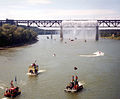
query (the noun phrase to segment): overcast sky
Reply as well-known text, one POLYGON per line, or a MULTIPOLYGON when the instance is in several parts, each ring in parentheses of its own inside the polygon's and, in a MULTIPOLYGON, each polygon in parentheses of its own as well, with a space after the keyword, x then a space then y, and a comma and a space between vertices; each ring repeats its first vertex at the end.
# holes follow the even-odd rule
POLYGON ((48 19, 100 19, 98 18, 105 19, 107 18, 112 19, 120 19, 120 0, 0 0, 0 19, 7 19, 5 18, 12 19, 48 19))

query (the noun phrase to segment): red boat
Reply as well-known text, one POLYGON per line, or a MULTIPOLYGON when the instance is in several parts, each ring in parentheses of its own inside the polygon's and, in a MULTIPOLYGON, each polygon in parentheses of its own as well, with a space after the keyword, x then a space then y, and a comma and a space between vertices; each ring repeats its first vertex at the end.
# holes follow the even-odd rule
POLYGON ((12 89, 12 87, 8 89, 4 92, 4 96, 9 97, 15 97, 21 94, 21 92, 19 88, 20 87, 13 87, 12 89))

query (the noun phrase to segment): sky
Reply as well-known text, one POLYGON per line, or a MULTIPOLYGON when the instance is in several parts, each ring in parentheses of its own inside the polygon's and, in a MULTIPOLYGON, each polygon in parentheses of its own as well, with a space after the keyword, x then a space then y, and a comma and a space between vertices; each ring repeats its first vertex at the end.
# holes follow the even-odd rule
POLYGON ((62 20, 85 19, 120 19, 120 0, 0 0, 0 20, 3 20, 7 18, 10 19, 17 19, 15 20, 23 19, 27 20, 25 19, 31 20, 29 19, 36 20, 54 20, 54 19, 58 20, 62 20))

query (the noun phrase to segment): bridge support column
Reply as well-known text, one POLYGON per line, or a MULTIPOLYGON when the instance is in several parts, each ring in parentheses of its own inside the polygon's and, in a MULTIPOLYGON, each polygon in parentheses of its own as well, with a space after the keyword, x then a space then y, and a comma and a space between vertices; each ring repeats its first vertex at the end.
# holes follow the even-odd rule
POLYGON ((61 24, 60 29, 60 37, 62 41, 63 39, 63 28, 61 24))
POLYGON ((53 33, 51 31, 51 39, 53 39, 53 33))
POLYGON ((30 27, 29 22, 29 20, 27 23, 27 27, 30 27))
POLYGON ((96 35, 95 40, 98 41, 99 39, 99 26, 96 26, 96 35))

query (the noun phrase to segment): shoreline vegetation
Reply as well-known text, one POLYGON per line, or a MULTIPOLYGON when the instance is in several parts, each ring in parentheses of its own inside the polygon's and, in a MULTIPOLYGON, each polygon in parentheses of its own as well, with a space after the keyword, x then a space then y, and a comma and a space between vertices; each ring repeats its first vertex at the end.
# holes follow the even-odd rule
POLYGON ((29 28, 25 26, 23 27, 24 26, 19 26, 7 24, 2 24, 4 25, 0 26, 0 50, 7 48, 22 46, 30 44, 32 44, 38 41, 37 38, 37 34, 38 36, 37 32, 36 32, 29 28))
POLYGON ((110 36, 108 37, 102 37, 100 38, 109 39, 120 40, 120 37, 114 37, 110 36))
POLYGON ((105 39, 109 39, 120 40, 120 30, 119 29, 117 30, 118 29, 114 30, 116 29, 111 30, 107 29, 109 30, 100 30, 100 37, 105 39))

